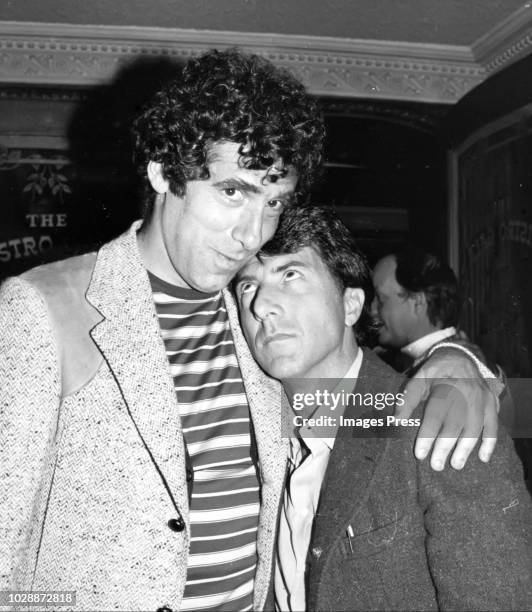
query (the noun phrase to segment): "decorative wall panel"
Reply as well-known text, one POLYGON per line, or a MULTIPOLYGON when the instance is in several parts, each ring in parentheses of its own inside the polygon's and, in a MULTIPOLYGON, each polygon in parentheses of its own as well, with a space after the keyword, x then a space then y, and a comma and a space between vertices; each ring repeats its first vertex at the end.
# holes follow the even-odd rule
POLYGON ((493 360, 502 365, 509 377, 532 377, 532 317, 532 294, 530 282, 532 271, 532 105, 476 134, 456 153, 457 191, 456 223, 454 229, 457 239, 459 275, 467 299, 464 314, 464 325, 471 336, 493 360))

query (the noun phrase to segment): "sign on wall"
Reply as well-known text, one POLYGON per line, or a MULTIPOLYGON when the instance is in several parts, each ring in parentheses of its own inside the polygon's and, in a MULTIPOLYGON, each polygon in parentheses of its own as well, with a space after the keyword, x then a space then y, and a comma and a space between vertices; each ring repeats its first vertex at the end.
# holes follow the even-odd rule
POLYGON ((2 196, 0 235, 0 276, 5 277, 58 256, 58 252, 65 246, 73 202, 73 186, 74 170, 68 159, 58 151, 10 149, 5 149, 0 157, 0 192, 2 196))

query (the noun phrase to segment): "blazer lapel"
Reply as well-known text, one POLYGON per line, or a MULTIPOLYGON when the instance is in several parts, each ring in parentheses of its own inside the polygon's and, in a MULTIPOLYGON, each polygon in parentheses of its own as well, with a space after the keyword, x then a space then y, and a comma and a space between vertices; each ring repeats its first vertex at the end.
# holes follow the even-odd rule
POLYGON ((127 233, 101 248, 86 296, 88 301, 101 312, 104 319, 92 329, 91 335, 105 359, 120 390, 126 409, 146 447, 155 466, 166 482, 174 504, 188 523, 188 497, 186 485, 184 444, 176 396, 171 377, 152 296, 151 286, 139 254, 136 237, 140 222, 136 222, 127 233))
MULTIPOLYGON (((356 521, 356 515, 366 500, 370 489, 370 484, 377 466, 389 442, 386 438, 366 437, 360 435, 362 429, 343 426, 339 430, 330 458, 321 494, 320 506, 317 515, 315 531, 311 549, 324 551, 335 542, 341 528, 340 536, 345 537, 345 530, 351 521, 356 521)), ((363 360, 354 391, 362 394, 379 392, 386 388, 383 378, 383 368, 379 359, 370 350, 364 350, 363 360)), ((361 418, 367 409, 360 410, 352 406, 347 406, 344 418, 361 418)), ((366 414, 366 416, 383 417, 386 413, 380 411, 376 414, 366 414)))

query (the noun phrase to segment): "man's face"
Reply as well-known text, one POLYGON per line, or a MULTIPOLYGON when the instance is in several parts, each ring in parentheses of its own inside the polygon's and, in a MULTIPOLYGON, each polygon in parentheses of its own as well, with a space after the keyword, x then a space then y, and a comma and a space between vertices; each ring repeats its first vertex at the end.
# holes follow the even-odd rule
MULTIPOLYGON (((280 214, 295 190, 297 177, 293 172, 272 182, 267 178, 268 170, 248 170, 239 165, 239 145, 231 142, 221 142, 213 145, 209 153, 209 179, 188 181, 184 196, 179 197, 171 193, 166 182, 161 176, 159 164, 152 164, 152 176, 148 168, 148 174, 155 189, 160 193, 151 225, 158 223, 160 229, 148 232, 149 238, 148 250, 152 252, 146 263, 151 271, 180 286, 191 287, 204 292, 213 292, 225 287, 232 279, 238 270, 252 258, 263 244, 271 238, 276 230, 280 214)), ((271 168, 269 175, 275 174, 275 170, 271 168)))
POLYGON ((394 256, 387 256, 379 261, 374 268, 372 277, 375 291, 375 296, 372 306, 372 313, 377 319, 380 326, 378 331, 379 335, 379 345, 400 348, 411 342, 412 331, 416 321, 414 314, 414 302, 397 282, 395 274, 396 262, 394 256))
POLYGON ((356 344, 352 327, 359 315, 363 302, 363 291, 359 289, 348 289, 342 294, 319 254, 312 247, 305 247, 294 254, 290 254, 253 259, 237 276, 236 291, 244 334, 255 358, 266 372, 277 379, 338 377, 343 375, 356 355, 356 344))

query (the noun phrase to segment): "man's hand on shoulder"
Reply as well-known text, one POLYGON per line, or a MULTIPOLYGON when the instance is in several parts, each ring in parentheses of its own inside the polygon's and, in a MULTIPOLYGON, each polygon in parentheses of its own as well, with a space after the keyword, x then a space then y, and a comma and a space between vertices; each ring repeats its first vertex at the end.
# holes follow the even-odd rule
POLYGON ((397 418, 408 418, 421 403, 425 403, 424 411, 414 450, 417 459, 422 460, 427 456, 433 446, 430 464, 435 471, 444 469, 447 458, 454 448, 450 462, 451 467, 459 470, 464 466, 481 436, 482 440, 478 453, 479 458, 485 462, 489 461, 496 443, 498 422, 498 398, 470 359, 454 350, 441 349, 434 353, 405 386, 405 404, 397 408, 396 414, 397 418))

